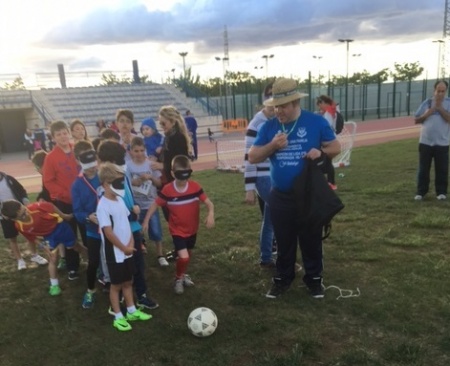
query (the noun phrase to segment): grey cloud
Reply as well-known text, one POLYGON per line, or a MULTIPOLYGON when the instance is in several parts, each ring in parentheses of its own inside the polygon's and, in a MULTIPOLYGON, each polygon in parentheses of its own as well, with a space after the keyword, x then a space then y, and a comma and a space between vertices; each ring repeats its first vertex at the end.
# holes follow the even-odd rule
POLYGON ((79 59, 74 62, 69 63, 69 68, 78 70, 82 69, 91 70, 89 69, 101 68, 103 65, 105 61, 99 58, 95 57, 88 57, 90 58, 79 59))
POLYGON ((345 38, 349 37, 360 40, 393 40, 406 37, 418 39, 438 33, 443 27, 443 5, 441 0, 422 1, 424 0, 359 0, 337 1, 311 0, 253 0, 229 1, 217 0, 201 1, 189 0, 178 4, 169 12, 156 11, 151 13, 142 5, 131 5, 125 9, 98 9, 79 19, 63 24, 49 32, 43 41, 45 45, 56 47, 72 47, 96 44, 115 44, 152 41, 172 43, 195 42, 196 52, 203 53, 221 52, 223 45, 223 28, 226 24, 229 35, 230 51, 248 51, 282 45, 292 45, 301 42, 335 42, 337 38, 345 38))

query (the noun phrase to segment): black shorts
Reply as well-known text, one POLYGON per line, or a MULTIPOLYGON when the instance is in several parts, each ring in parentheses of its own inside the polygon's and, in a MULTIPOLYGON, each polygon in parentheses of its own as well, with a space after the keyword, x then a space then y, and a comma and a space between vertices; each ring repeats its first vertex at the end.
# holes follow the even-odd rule
POLYGON ((121 263, 107 262, 107 266, 109 271, 110 279, 111 284, 115 285, 119 285, 125 282, 131 281, 135 272, 135 268, 133 256, 129 258, 125 259, 125 261, 121 263))
POLYGON ((189 249, 189 250, 194 248, 196 243, 196 234, 189 237, 172 236, 175 249, 177 251, 184 249, 189 249))
POLYGON ((6 219, 2 219, 0 220, 5 240, 6 239, 12 239, 17 237, 19 233, 18 232, 15 226, 15 225, 14 221, 6 219))

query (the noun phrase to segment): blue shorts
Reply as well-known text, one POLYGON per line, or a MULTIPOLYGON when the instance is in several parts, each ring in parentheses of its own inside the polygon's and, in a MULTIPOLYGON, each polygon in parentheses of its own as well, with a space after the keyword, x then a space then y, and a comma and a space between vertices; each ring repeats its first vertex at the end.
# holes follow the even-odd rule
POLYGON ((67 248, 72 248, 76 241, 76 237, 71 227, 67 222, 63 221, 56 226, 52 233, 51 233, 43 238, 48 242, 51 249, 55 249, 59 244, 63 244, 67 248))
MULTIPOLYGON (((153 241, 162 241, 162 230, 160 217, 159 212, 159 208, 158 211, 157 209, 151 218, 150 217, 148 228, 148 237, 153 241)), ((146 208, 145 210, 141 210, 139 217, 139 222, 142 223, 145 216, 148 210, 146 208)))

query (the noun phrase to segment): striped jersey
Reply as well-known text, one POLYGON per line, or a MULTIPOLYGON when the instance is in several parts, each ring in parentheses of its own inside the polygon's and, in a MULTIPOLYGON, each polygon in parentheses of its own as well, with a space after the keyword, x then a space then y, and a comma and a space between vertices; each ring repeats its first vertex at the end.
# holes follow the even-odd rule
POLYGON ((245 148, 244 169, 245 167, 244 175, 245 191, 255 190, 255 184, 258 177, 266 176, 270 176, 270 163, 269 159, 257 164, 250 164, 248 161, 248 152, 253 144, 259 130, 263 123, 267 121, 267 117, 264 115, 263 111, 259 111, 261 112, 256 113, 254 117, 250 122, 247 129, 245 139, 245 148))
POLYGON ((200 185, 196 181, 189 180, 182 192, 177 186, 175 181, 166 184, 158 194, 156 201, 157 205, 162 207, 166 206, 169 212, 169 230, 172 236, 188 237, 197 233, 199 225, 200 205, 200 201, 204 202, 207 198, 207 197, 200 185))

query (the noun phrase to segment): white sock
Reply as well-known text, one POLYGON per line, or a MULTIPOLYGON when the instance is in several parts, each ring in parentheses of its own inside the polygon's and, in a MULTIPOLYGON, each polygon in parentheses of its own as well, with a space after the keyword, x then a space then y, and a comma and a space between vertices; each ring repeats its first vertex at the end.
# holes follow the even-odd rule
POLYGON ((120 312, 121 313, 116 313, 115 316, 115 320, 118 320, 124 317, 122 313, 120 312))
POLYGON ((51 278, 50 277, 50 282, 51 286, 55 286, 59 285, 59 281, 56 277, 55 279, 51 278))
POLYGON ((136 307, 133 305, 134 306, 127 307, 127 312, 130 314, 134 313, 136 311, 136 307))

